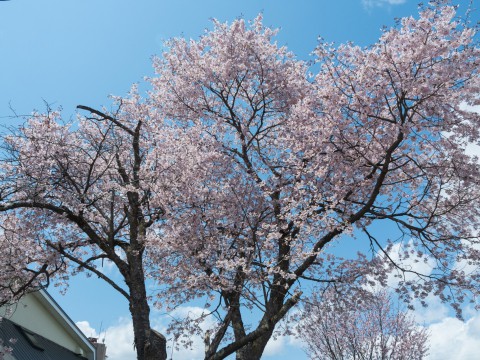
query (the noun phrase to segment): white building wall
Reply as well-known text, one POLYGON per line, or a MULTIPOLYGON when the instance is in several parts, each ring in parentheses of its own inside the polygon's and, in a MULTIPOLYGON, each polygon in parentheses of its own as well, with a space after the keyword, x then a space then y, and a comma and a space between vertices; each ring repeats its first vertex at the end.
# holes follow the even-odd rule
POLYGON ((40 295, 30 294, 26 294, 16 305, 11 305, 8 309, 4 307, 0 309, 0 316, 6 316, 9 320, 62 346, 77 354, 87 354, 90 350, 82 343, 78 342, 70 335, 71 330, 65 328, 45 306, 39 299, 40 295))

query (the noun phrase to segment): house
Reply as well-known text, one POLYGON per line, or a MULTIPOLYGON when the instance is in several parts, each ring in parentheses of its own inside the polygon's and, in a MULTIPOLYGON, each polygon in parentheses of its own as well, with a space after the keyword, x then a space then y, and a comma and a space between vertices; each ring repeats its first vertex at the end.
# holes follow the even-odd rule
POLYGON ((13 352, 5 356, 5 360, 105 360, 105 345, 88 339, 48 293, 43 289, 23 296, 18 303, 0 308, 0 316, 4 318, 0 322, 0 337, 4 345, 13 347, 13 352), (15 339, 16 341, 12 346, 8 339, 15 339))

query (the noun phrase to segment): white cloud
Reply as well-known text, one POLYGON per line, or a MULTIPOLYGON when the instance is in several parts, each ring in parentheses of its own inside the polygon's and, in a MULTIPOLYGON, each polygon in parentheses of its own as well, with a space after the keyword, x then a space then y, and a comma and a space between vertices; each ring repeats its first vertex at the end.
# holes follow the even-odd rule
POLYGON ((379 7, 389 5, 398 5, 402 4, 406 2, 406 0, 362 0, 362 3, 364 7, 368 8, 379 7))
MULTIPOLYGON (((446 306, 440 303, 438 299, 434 300, 429 298, 428 301, 430 309, 430 314, 434 314, 436 310, 440 313, 430 318, 419 310, 415 311, 415 317, 417 321, 422 320, 426 322, 431 321, 436 321, 428 326, 430 337, 430 348, 428 360, 475 360, 479 359, 478 350, 478 345, 480 342, 480 313, 468 307, 463 309, 464 316, 471 316, 467 321, 462 321, 456 318, 446 316, 446 306)), ((459 270, 463 270, 468 273, 478 271, 478 267, 462 261, 455 264, 455 269, 459 270)), ((480 146, 473 144, 468 144, 465 152, 469 155, 475 155, 480 157, 480 146)), ((464 104, 463 109, 469 111, 480 113, 480 106, 469 106, 464 104)), ((473 244, 473 247, 478 250, 478 245, 473 244)))
MULTIPOLYGON (((478 345, 480 341, 480 313, 472 311, 468 313, 473 315, 465 322, 448 316, 448 308, 434 297, 430 297, 426 299, 429 307, 425 308, 417 307, 414 316, 418 323, 427 327, 430 334, 430 348, 429 355, 426 360, 478 360, 478 345)), ((89 337, 97 337, 101 343, 104 338, 107 348, 108 360, 130 360, 136 357, 133 347, 133 330, 131 321, 122 317, 115 325, 109 327, 100 334, 86 321, 80 321, 75 324, 89 337)), ((276 359, 286 353, 298 354, 299 358, 304 358, 301 341, 293 335, 283 335, 269 341, 264 353, 265 358, 276 359)), ((169 348, 168 357, 176 360, 203 360, 204 351, 203 338, 199 336, 192 336, 192 349, 181 348, 177 351, 171 349, 172 341, 168 342, 169 348)), ((175 315, 180 316, 188 314, 201 314, 202 309, 194 307, 180 307, 175 311, 175 315)), ((166 326, 165 321, 155 317, 152 322, 154 328, 165 334, 166 326)), ((205 323, 200 327, 207 329, 211 324, 205 323)))
MULTIPOLYGON (((100 333, 90 325, 88 321, 80 321, 76 323, 79 329, 88 337, 94 337, 99 339, 98 342, 105 342, 107 349, 108 360, 130 360, 135 358, 136 354, 133 348, 133 328, 131 320, 124 318, 120 318, 115 325, 109 327, 100 333)), ((190 335, 191 347, 187 348, 180 346, 178 350, 176 349, 171 336, 167 336, 168 358, 179 360, 200 360, 204 358, 204 348, 203 335, 190 335)), ((303 355, 301 340, 292 335, 282 335, 271 339, 267 345, 264 354, 264 358, 271 358, 275 359, 289 349, 297 350, 303 355)), ((174 310, 170 315, 180 319, 189 316, 200 316, 204 310, 199 307, 183 306, 174 310)), ((167 320, 161 317, 156 317, 154 312, 151 326, 163 334, 166 334, 167 320)), ((214 320, 209 317, 200 326, 201 330, 205 331, 210 328, 214 327, 214 320)))
POLYGON ((283 335, 275 338, 271 338, 267 344, 262 357, 268 358, 270 357, 275 359, 276 358, 283 353, 289 348, 291 349, 294 348, 298 350, 303 352, 302 348, 305 347, 301 340, 293 335, 283 335))
POLYGON ((134 341, 133 330, 132 322, 125 319, 121 319, 118 324, 118 325, 107 328, 105 332, 105 341, 107 348, 107 353, 110 360, 130 360, 136 358, 136 353, 133 346, 134 341))
MULTIPOLYGON (((94 337, 100 339, 97 341, 106 343, 108 360, 130 360, 136 358, 136 353, 133 347, 134 338, 132 320, 125 318, 120 318, 116 324, 99 333, 90 325, 88 321, 80 321, 76 323, 77 327, 88 337, 94 337)), ((168 356, 176 360, 188 360, 203 359, 204 353, 204 347, 203 336, 194 335, 190 337, 192 343, 190 348, 186 349, 181 346, 176 350, 171 338, 167 338, 168 356)), ((198 316, 202 314, 203 309, 198 307, 185 307, 178 308, 170 314, 172 317, 184 318, 189 315, 198 316)), ((167 321, 160 318, 152 318, 152 327, 163 334, 166 334, 167 321)), ((204 331, 213 326, 213 320, 208 319, 199 326, 204 331)))
POLYGON ((461 109, 472 112, 475 112, 480 113, 480 105, 473 105, 475 106, 468 105, 464 103, 460 105, 461 109))
POLYGON ((392 246, 389 256, 394 262, 404 269, 411 271, 412 272, 401 273, 402 278, 395 277, 396 271, 389 275, 388 285, 394 288, 398 285, 399 280, 411 281, 419 277, 415 274, 417 273, 425 275, 430 275, 435 265, 434 259, 425 255, 420 257, 415 254, 410 253, 408 258, 404 258, 404 251, 407 249, 414 249, 413 240, 410 240, 407 244, 397 243, 392 246))
MULTIPOLYGON (((410 240, 406 243, 397 243, 393 244, 388 254, 389 259, 391 260, 401 268, 407 270, 404 272, 398 269, 393 269, 387 276, 387 286, 391 289, 397 289, 400 281, 411 281, 419 278, 417 274, 421 274, 427 276, 431 274, 435 266, 435 262, 433 258, 426 255, 419 256, 416 252, 412 253, 411 250, 415 249, 413 244, 413 240, 410 240), (408 257, 405 257, 405 250, 408 250, 408 257)), ((368 278, 377 284, 375 285, 364 285, 364 288, 371 291, 378 291, 383 287, 371 277, 368 278)), ((383 253, 380 252, 376 255, 383 257, 383 253)))
POLYGON ((88 321, 78 321, 80 322, 76 322, 76 325, 83 333, 85 335, 88 337, 93 337, 98 338, 98 335, 95 329, 91 327, 88 321))
POLYGON ((136 358, 136 353, 133 347, 133 338, 134 340, 132 322, 125 318, 120 318, 116 324, 107 328, 106 330, 99 334, 94 328, 92 328, 88 321, 80 321, 76 323, 80 330, 88 337, 93 337, 98 338, 98 341, 106 343, 108 359, 111 360, 130 360, 136 358))
MULTIPOLYGON (((465 306, 463 309, 464 316, 469 317, 467 321, 462 321, 451 316, 452 310, 448 304, 444 304, 437 296, 430 294, 424 299, 428 307, 421 306, 420 301, 416 300, 413 304, 415 308, 413 312, 414 319, 419 325, 427 328, 430 335, 429 342, 430 346, 428 360, 479 360, 478 345, 480 342, 480 313, 472 308, 465 306)), ((402 259, 401 255, 403 251, 401 244, 395 244, 388 255, 396 262, 402 265, 402 267, 425 275, 429 275, 434 267, 435 263, 431 257, 418 258, 413 253, 408 259, 402 259)), ((392 289, 397 288, 399 279, 390 274, 388 280, 388 286, 392 289)), ((456 269, 472 270, 472 267, 462 263, 458 263, 454 265, 456 269)), ((417 275, 408 273, 404 275, 406 280, 413 280, 417 275)), ((412 241, 407 244, 412 246, 412 241)))
POLYGON ((285 350, 284 349, 288 341, 288 337, 286 336, 280 336, 275 338, 271 338, 267 344, 264 352, 264 356, 275 356, 281 353, 285 350))
MULTIPOLYGON (((472 143, 469 143, 466 148, 465 150, 466 154, 473 156, 477 156, 480 157, 480 146, 476 144, 472 143)), ((463 110, 480 114, 480 105, 472 106, 471 106, 464 103, 459 107, 463 110)))
POLYGON ((464 322, 452 317, 448 317, 437 323, 433 324, 428 327, 430 334, 430 348, 428 360, 476 360, 479 358, 478 349, 478 345, 480 342, 480 316, 478 313, 477 316, 470 318, 468 321, 464 322))
POLYGON ((448 317, 449 313, 451 310, 446 304, 442 303, 438 296, 433 295, 429 295, 424 301, 428 304, 427 308, 422 306, 419 301, 415 301, 413 304, 415 308, 413 314, 415 321, 419 324, 429 324, 440 321, 448 317))

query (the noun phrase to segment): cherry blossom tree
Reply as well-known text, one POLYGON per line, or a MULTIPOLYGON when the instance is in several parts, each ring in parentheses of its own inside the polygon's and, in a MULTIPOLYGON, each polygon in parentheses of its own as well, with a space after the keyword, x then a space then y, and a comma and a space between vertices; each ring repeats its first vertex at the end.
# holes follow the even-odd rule
POLYGON ((373 294, 363 290, 361 293, 353 292, 346 294, 339 294, 330 289, 320 296, 315 294, 305 306, 303 319, 298 329, 299 334, 306 344, 310 359, 327 359, 332 360, 343 359, 398 360, 420 360, 426 357, 428 349, 428 334, 426 329, 417 326, 412 318, 407 312, 401 311, 396 307, 392 299, 385 290, 373 294))
POLYGON ((87 112, 87 116, 79 115, 76 121, 64 122, 59 112, 49 110, 46 114, 35 114, 17 131, 4 137, 0 192, 2 201, 0 205, 2 254, 1 258, 0 293, 2 302, 16 301, 26 292, 48 286, 53 277, 57 283, 68 285, 68 277, 84 270, 105 281, 128 301, 133 323, 138 359, 166 359, 166 339, 150 327, 148 295, 146 282, 151 273, 145 266, 149 244, 153 244, 161 234, 169 207, 179 192, 187 193, 182 184, 205 181, 200 174, 210 175, 205 164, 215 163, 218 157, 195 129, 182 129, 172 125, 166 126, 153 108, 142 103, 134 86, 128 98, 113 98, 118 111, 110 114, 84 106, 77 107, 87 112), (120 283, 103 272, 103 261, 110 261, 118 270, 125 284, 120 283))
POLYGON ((445 2, 436 2, 421 9, 419 18, 403 18, 395 28, 385 30, 377 43, 366 49, 348 43, 337 48, 321 42, 315 51, 319 70, 313 78, 308 77, 307 66, 273 41, 275 31, 263 27, 260 16, 249 27, 241 19, 230 25, 218 23, 198 41, 181 39, 171 40, 168 51, 154 63, 157 74, 152 80, 151 100, 167 118, 186 127, 195 127, 214 143, 231 169, 194 193, 181 199, 180 211, 174 212, 155 251, 156 263, 162 263, 157 276, 171 284, 161 295, 176 304, 199 296, 210 295, 216 300, 210 310, 217 318, 219 326, 210 337, 206 359, 220 359, 236 351, 237 359, 259 359, 277 324, 300 300, 307 280, 355 286, 373 280, 385 285, 390 271, 401 277, 397 289, 403 300, 423 299, 431 292, 458 308, 466 293, 474 299, 478 292, 478 270, 471 271, 457 265, 468 262, 478 264, 478 161, 464 153, 466 144, 478 141, 478 114, 465 111, 461 105, 478 103, 478 48, 474 39, 475 29, 456 15, 456 8, 445 2), (358 237, 376 255, 344 259, 337 257, 331 245, 340 243, 353 248, 351 237, 358 237), (433 269, 412 278, 407 274, 414 272, 404 260, 409 256, 432 264, 433 269), (380 226, 398 229, 394 239, 381 239, 375 231, 380 226), (396 260, 390 255, 393 241, 404 243, 404 251, 396 260), (248 309, 261 315, 256 323, 247 323, 248 309), (221 347, 226 331, 230 329, 233 342, 221 347))
POLYGON ((218 22, 198 40, 172 39, 165 54, 153 62, 157 75, 150 79, 152 89, 143 100, 134 88, 129 96, 114 99, 113 111, 82 106, 77 119, 65 122, 57 111, 33 115, 22 128, 4 138, 0 180, 1 252, 0 294, 4 300, 50 282, 51 277, 67 283, 69 276, 85 269, 107 282, 129 301, 138 359, 165 359, 165 340, 150 329, 150 296, 167 309, 197 298, 209 299, 203 317, 175 322, 176 330, 200 331, 199 323, 208 315, 215 317, 215 325, 206 337, 206 359, 222 359, 236 352, 237 359, 259 359, 276 326, 301 299, 309 281, 355 288, 373 280, 385 285, 390 270, 402 276, 397 291, 407 301, 434 293, 456 307, 468 295, 474 299, 478 288, 478 272, 469 273, 457 264, 478 264, 479 176, 476 159, 465 154, 466 143, 479 141, 479 115, 464 110, 462 104, 475 105, 479 88, 477 46, 474 40, 475 30, 464 20, 456 18, 455 8, 442 1, 422 8, 418 19, 405 18, 394 29, 385 30, 377 43, 366 49, 349 44, 337 48, 321 42, 316 51, 318 73, 310 77, 307 65, 273 41, 276 31, 263 26, 261 15, 250 24, 238 19, 230 25, 218 22), (396 241, 411 246, 397 258, 390 257, 393 240, 378 238, 371 225, 395 224, 402 235, 396 241), (330 245, 338 243, 353 247, 351 236, 370 246, 373 252, 343 259, 337 256, 330 245), (411 278, 402 260, 410 255, 433 264, 432 272, 411 278), (104 259, 114 263, 125 283, 117 283, 100 268, 104 259), (147 293, 147 278, 158 285, 155 293, 147 293))

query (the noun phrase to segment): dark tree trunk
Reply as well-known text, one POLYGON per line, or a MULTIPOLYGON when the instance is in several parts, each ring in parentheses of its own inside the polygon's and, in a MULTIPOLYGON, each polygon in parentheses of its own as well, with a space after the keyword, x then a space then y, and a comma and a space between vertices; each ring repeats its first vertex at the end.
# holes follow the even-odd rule
POLYGON ((266 305, 266 311, 258 327, 258 328, 267 327, 268 330, 260 336, 247 344, 247 345, 236 351, 236 360, 260 360, 268 342, 271 338, 278 320, 274 319, 279 312, 281 311, 286 294, 283 287, 284 283, 280 285, 273 286, 271 298, 269 300, 266 305))
POLYGON ((150 327, 150 319, 149 321, 150 308, 148 304, 145 286, 143 269, 141 259, 138 263, 137 261, 130 262, 131 273, 129 278, 130 300, 129 308, 132 316, 134 332, 134 341, 137 354, 137 360, 167 360, 166 341, 165 337, 150 327))
POLYGON ((273 333, 273 330, 266 333, 266 334, 258 338, 252 342, 242 348, 236 352, 236 360, 260 360, 267 344, 273 333))

